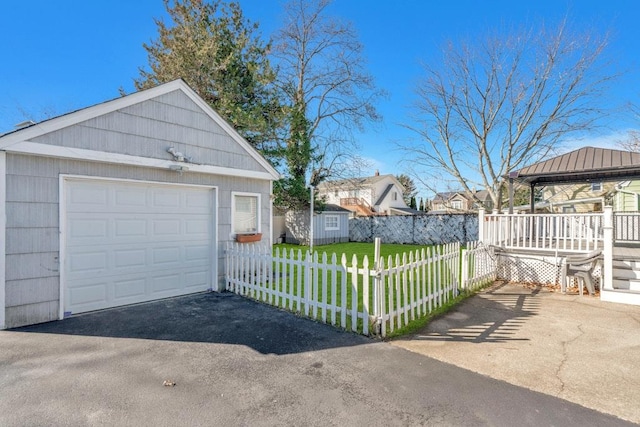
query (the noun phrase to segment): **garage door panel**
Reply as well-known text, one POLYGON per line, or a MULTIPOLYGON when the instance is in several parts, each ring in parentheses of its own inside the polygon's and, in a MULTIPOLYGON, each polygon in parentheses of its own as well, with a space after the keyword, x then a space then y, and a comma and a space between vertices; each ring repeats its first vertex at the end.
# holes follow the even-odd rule
POLYGON ((86 238, 93 239, 97 237, 107 237, 108 233, 108 221, 104 219, 80 219, 74 218, 74 221, 70 223, 70 226, 68 232, 69 237, 73 239, 79 239, 86 238))
POLYGON ((68 212, 75 212, 74 208, 80 204, 82 205, 84 210, 96 210, 101 211, 107 206, 109 197, 108 190, 105 186, 87 186, 79 185, 72 187, 68 193, 68 199, 70 203, 71 210, 68 212))
POLYGON ((168 267, 179 266, 181 261, 183 260, 182 252, 182 248, 178 246, 174 246, 172 247, 166 247, 156 248, 152 250, 152 263, 154 267, 168 267))
POLYGON ((107 251, 102 250, 102 251, 71 253, 68 255, 69 273, 74 274, 103 274, 107 269, 109 264, 108 259, 109 257, 107 251))
POLYGON ((136 300, 140 297, 144 298, 146 291, 146 281, 145 277, 140 279, 115 281, 113 285, 114 291, 114 303, 121 303, 124 301, 130 301, 131 298, 135 298, 136 300))
POLYGON ((172 207, 177 208, 181 207, 180 199, 180 194, 176 191, 169 191, 165 192, 159 192, 153 193, 152 204, 153 208, 170 208, 172 207))
POLYGON ((204 269, 200 271, 191 271, 184 274, 184 281, 187 288, 191 288, 196 287, 200 288, 208 285, 209 281, 209 270, 204 269))
POLYGON ((122 249, 113 251, 113 270, 115 274, 124 269, 138 268, 145 269, 148 263, 147 258, 147 250, 143 249, 122 249))
POLYGON ((145 236, 148 234, 147 229, 147 220, 143 219, 116 219, 113 221, 114 227, 114 233, 113 237, 117 239, 119 238, 138 237, 145 236))
POLYGON ((108 298, 108 282, 103 280, 85 285, 80 287, 72 287, 68 293, 69 302, 74 306, 79 306, 100 303, 108 298))
POLYGON ((124 208, 132 208, 135 210, 139 210, 140 207, 144 207, 148 204, 147 197, 147 192, 145 188, 135 188, 132 187, 124 189, 119 189, 112 191, 115 198, 114 203, 118 211, 124 208))
POLYGON ((83 180, 67 182, 66 193, 75 197, 66 197, 65 292, 65 311, 76 313, 211 289, 213 254, 213 237, 214 199, 212 190, 200 187, 182 187, 159 184, 83 180), (85 199, 90 193, 95 196, 85 199))
POLYGON ((182 221, 179 219, 153 219, 152 222, 152 229, 155 236, 173 236, 180 235, 182 221))
POLYGON ((176 273, 170 272, 166 272, 163 274, 157 274, 153 275, 151 283, 151 292, 154 294, 159 294, 176 291, 180 290, 184 285, 184 282, 181 281, 181 275, 176 273))
POLYGON ((199 192, 186 192, 184 196, 185 198, 185 207, 190 208, 190 210, 198 212, 208 211, 212 209, 212 199, 203 194, 199 192), (197 210, 194 208, 198 208, 197 210))

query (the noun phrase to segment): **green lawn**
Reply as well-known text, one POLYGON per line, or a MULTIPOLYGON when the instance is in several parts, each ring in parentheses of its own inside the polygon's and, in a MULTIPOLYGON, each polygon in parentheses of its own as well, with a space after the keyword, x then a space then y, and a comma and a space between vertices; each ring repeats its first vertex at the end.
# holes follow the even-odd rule
MULTIPOLYGON (((351 263, 351 259, 354 254, 358 257, 358 261, 361 267, 365 255, 367 256, 371 266, 374 260, 374 243, 363 243, 351 242, 347 243, 338 243, 313 247, 315 252, 321 257, 324 252, 329 257, 334 253, 340 258, 344 252, 347 256, 348 263, 351 263)), ((385 258, 399 254, 414 252, 431 246, 400 244, 389 244, 381 243, 381 256, 385 258)), ((299 249, 304 253, 310 248, 305 246, 290 244, 277 244, 273 246, 275 254, 275 248, 280 248, 280 251, 285 250, 289 252, 292 248, 296 254, 299 249)))

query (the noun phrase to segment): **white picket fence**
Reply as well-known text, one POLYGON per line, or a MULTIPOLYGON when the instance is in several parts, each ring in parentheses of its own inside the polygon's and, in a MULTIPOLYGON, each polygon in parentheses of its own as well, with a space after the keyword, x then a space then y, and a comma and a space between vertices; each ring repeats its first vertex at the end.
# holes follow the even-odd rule
POLYGON ((406 325, 411 321, 426 315, 458 295, 461 289, 473 289, 494 280, 496 267, 490 251, 476 243, 471 243, 462 251, 459 243, 428 248, 406 254, 379 259, 377 265, 370 263, 366 255, 361 264, 355 255, 349 261, 344 253, 340 258, 335 254, 331 255, 298 251, 281 251, 277 248, 274 255, 269 246, 249 245, 230 243, 226 251, 226 274, 227 290, 327 323, 367 335, 379 334, 384 337, 387 333, 406 325))

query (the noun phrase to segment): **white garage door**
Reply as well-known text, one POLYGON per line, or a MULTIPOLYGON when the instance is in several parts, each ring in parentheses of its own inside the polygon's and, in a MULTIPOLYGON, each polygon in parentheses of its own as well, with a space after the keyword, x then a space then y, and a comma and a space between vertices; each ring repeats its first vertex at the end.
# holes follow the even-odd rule
POLYGON ((65 315, 112 307, 207 290, 211 288, 214 253, 214 203, 213 190, 209 188, 102 180, 65 180, 65 221, 64 240, 65 254, 63 282, 65 315))

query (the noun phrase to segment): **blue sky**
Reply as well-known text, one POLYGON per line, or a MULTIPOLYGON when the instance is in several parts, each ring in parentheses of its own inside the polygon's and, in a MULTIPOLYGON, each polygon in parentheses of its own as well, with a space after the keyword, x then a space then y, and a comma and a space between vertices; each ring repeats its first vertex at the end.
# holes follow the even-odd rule
MULTIPOLYGON (((395 142, 401 142, 413 136, 400 125, 408 122, 414 87, 421 74, 421 64, 438 61, 440 44, 449 39, 473 38, 492 28, 541 22, 556 22, 566 15, 577 26, 611 32, 611 44, 607 54, 625 74, 611 87, 609 103, 614 108, 630 101, 640 105, 640 26, 637 21, 640 11, 640 2, 636 0, 531 0, 461 0, 439 1, 415 0, 392 1, 372 0, 336 0, 331 9, 334 14, 353 22, 364 45, 370 71, 379 86, 390 94, 377 106, 384 117, 384 122, 358 136, 362 152, 381 173, 400 173, 404 171, 402 154, 395 150, 395 142)), ((0 133, 11 130, 14 125, 29 118, 38 120, 115 98, 120 87, 133 92, 132 79, 147 60, 142 44, 156 37, 154 18, 166 17, 162 0, 31 0, 1 2, 0 10, 0 133)), ((267 36, 280 25, 281 4, 279 0, 239 0, 248 19, 260 22, 262 33, 267 36)), ((605 128, 579 142, 567 142, 568 146, 586 144, 610 146, 619 133, 640 123, 635 123, 621 111, 607 118, 605 128)))

